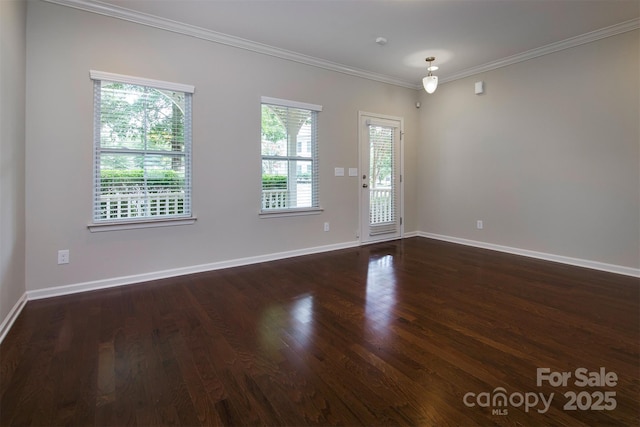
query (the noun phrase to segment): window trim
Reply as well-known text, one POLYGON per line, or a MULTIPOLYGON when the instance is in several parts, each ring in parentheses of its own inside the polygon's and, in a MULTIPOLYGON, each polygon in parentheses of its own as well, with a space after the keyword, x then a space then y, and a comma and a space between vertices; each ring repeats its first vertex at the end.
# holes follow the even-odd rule
MULTIPOLYGON (((92 232, 99 232, 158 227, 185 225, 193 224, 197 219, 193 213, 192 196, 192 122, 187 125, 184 133, 189 132, 189 152, 185 154, 186 162, 185 168, 188 172, 188 190, 190 194, 190 202, 189 213, 184 215, 164 216, 159 218, 149 217, 141 217, 100 221, 95 221, 95 204, 97 187, 95 182, 96 176, 98 144, 100 136, 99 131, 99 126, 95 121, 96 109, 94 104, 93 145, 93 174, 92 218, 86 227, 92 232)), ((151 87, 157 89, 174 91, 192 95, 195 91, 195 86, 191 85, 164 81, 120 74, 91 70, 89 74, 92 81, 105 81, 151 87)), ((96 94, 94 89, 94 103, 96 94)), ((190 118, 194 117, 191 112, 190 118)))
POLYGON ((135 229, 150 228, 174 226, 186 225, 190 225, 195 223, 198 218, 194 216, 189 217, 175 218, 150 219, 146 218, 142 220, 132 221, 107 222, 103 223, 90 223, 87 227, 92 233, 97 232, 114 231, 135 229))
POLYGON ((276 98, 263 96, 261 98, 261 104, 267 104, 286 107, 310 110, 318 112, 322 111, 323 107, 320 105, 295 101, 276 98))
POLYGON ((105 72, 94 70, 90 70, 90 80, 103 80, 120 83, 144 86, 149 86, 158 89, 177 91, 194 94, 196 88, 192 85, 170 82, 139 77, 105 72))
MULTIPOLYGON (((304 207, 298 207, 283 209, 271 209, 267 210, 259 209, 258 214, 259 218, 269 218, 295 216, 308 215, 312 215, 321 213, 325 210, 320 206, 320 199, 319 194, 316 195, 318 206, 304 207)), ((323 110, 322 105, 264 96, 261 96, 261 101, 260 106, 267 105, 308 110, 317 113, 323 110)), ((314 150, 316 154, 313 158, 314 168, 316 174, 315 179, 319 181, 320 173, 318 166, 319 162, 318 155, 318 142, 316 137, 314 150)), ((293 156, 278 156, 280 160, 287 160, 293 156)), ((267 157, 273 157, 261 155, 261 161, 267 157)), ((262 186, 260 193, 262 198, 262 186)), ((301 160, 308 160, 307 157, 301 160)), ((319 124, 316 121, 316 126, 319 124)))
POLYGON ((313 215, 322 213, 325 210, 321 207, 310 207, 306 208, 299 208, 283 209, 268 211, 260 210, 258 214, 260 218, 268 218, 285 217, 294 216, 313 215))

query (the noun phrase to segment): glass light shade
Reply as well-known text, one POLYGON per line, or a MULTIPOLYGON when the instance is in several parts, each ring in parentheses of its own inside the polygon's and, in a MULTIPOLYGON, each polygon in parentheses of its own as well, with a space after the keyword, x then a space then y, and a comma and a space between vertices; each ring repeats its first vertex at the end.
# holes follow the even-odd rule
POLYGON ((431 94, 434 93, 437 87, 438 83, 438 77, 436 76, 430 75, 423 78, 423 85, 427 93, 431 94))

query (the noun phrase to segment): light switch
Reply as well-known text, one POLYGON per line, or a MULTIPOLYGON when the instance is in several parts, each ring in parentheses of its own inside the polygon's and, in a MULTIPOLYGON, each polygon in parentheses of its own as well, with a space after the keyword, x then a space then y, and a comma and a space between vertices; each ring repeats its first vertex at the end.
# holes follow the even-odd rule
POLYGON ((335 170, 335 176, 344 176, 345 172, 345 169, 342 167, 336 167, 335 170))
POLYGON ((348 173, 349 171, 349 176, 352 177, 358 176, 358 169, 356 168, 349 168, 348 173))

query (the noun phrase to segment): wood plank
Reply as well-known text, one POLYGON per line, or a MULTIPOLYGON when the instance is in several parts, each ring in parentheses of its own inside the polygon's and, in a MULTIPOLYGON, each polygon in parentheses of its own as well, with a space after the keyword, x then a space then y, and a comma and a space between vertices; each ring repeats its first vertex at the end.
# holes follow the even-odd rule
POLYGON ((0 425, 500 425, 638 425, 640 405, 640 279, 421 238, 413 238, 205 273, 28 303, 0 347, 0 425), (541 393, 554 396, 547 412, 510 403, 505 407, 466 406, 464 397, 469 393, 492 395, 500 387, 508 394, 541 393), (566 392, 592 393, 615 392, 615 410, 565 410, 566 392), (574 370, 584 367, 593 372, 603 367, 619 377, 615 386, 577 387, 574 370), (567 385, 536 384, 536 369, 544 367, 573 374, 567 385))

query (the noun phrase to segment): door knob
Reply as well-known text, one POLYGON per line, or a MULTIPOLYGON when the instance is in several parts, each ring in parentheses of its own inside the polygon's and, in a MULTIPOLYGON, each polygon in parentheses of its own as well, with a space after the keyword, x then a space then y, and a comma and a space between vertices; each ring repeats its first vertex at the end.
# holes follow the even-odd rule
POLYGON ((361 186, 364 188, 368 188, 368 184, 365 183, 361 186))

